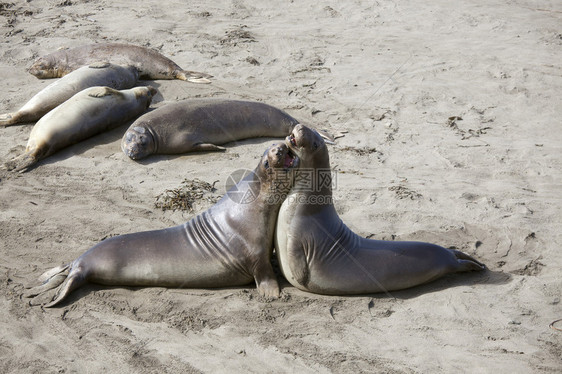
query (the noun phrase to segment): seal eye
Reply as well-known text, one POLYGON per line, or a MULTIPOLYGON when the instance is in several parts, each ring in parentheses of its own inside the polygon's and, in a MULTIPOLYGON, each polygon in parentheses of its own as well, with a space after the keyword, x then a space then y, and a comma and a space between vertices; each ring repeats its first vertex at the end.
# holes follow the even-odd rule
POLYGON ((314 150, 316 150, 318 148, 318 144, 315 142, 314 141, 313 146, 314 150))
POLYGON ((267 159, 264 163, 265 170, 266 169, 270 168, 269 167, 269 162, 267 159))

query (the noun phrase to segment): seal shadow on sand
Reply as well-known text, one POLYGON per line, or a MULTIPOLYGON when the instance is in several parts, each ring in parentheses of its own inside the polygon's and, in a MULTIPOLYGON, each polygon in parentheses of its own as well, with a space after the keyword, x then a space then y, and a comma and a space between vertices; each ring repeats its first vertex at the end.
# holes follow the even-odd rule
MULTIPOLYGON (((463 286, 490 285, 501 285, 509 283, 512 279, 512 275, 503 271, 499 271, 487 270, 481 273, 476 272, 472 273, 454 274, 450 274, 434 281, 407 289, 397 291, 366 294, 350 295, 319 295, 299 290, 288 282, 281 274, 280 270, 277 266, 276 261, 274 261, 274 270, 278 277, 279 284, 281 291, 281 300, 283 297, 283 293, 297 291, 301 296, 329 298, 353 298, 370 297, 374 299, 395 299, 402 300, 413 299, 423 295, 442 291, 446 289, 463 286)), ((63 308, 74 303, 79 300, 97 292, 112 291, 121 289, 132 292, 149 289, 159 289, 163 292, 171 291, 188 293, 193 288, 183 288, 116 286, 106 286, 93 283, 88 283, 83 286, 75 290, 64 300, 60 303, 59 307, 63 308)), ((53 296, 57 290, 53 289, 39 296, 29 299, 29 304, 33 306, 42 305, 53 296)), ((210 292, 220 292, 226 290, 232 290, 236 291, 256 289, 254 285, 250 284, 247 286, 243 286, 208 288, 197 288, 197 290, 206 290, 210 292)))
POLYGON ((377 299, 392 298, 403 300, 415 298, 425 294, 429 294, 435 292, 439 292, 448 289, 463 286, 490 285, 502 285, 510 283, 512 279, 512 275, 506 272, 487 269, 485 271, 479 272, 448 274, 441 278, 425 284, 402 290, 387 292, 389 293, 379 293, 367 295, 377 299))
MULTIPOLYGON (((93 283, 87 283, 82 286, 71 293, 53 309, 61 309, 73 305, 78 301, 84 298, 89 304, 94 302, 87 299, 93 297, 97 300, 101 298, 106 299, 111 299, 116 302, 122 297, 130 298, 130 295, 116 295, 106 297, 106 295, 96 296, 96 293, 101 294, 105 292, 112 293, 117 290, 124 290, 128 293, 134 294, 136 291, 149 290, 158 294, 168 292, 185 292, 186 295, 194 290, 212 292, 220 292, 226 290, 236 291, 249 290, 255 290, 255 286, 250 284, 246 286, 220 287, 206 288, 180 288, 156 287, 104 285, 93 283)), ((20 295, 20 299, 32 306, 42 306, 52 299, 57 289, 52 289, 40 295, 27 299, 20 295)), ((147 292, 146 297, 153 297, 155 293, 148 294, 147 292)), ((256 291, 256 298, 258 296, 256 291)))

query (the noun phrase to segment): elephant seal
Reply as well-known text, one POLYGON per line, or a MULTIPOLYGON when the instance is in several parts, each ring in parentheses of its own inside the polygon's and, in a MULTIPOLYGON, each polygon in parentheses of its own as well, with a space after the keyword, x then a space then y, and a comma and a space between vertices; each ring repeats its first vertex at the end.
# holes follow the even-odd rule
POLYGON ((97 86, 106 86, 117 90, 128 89, 134 87, 138 80, 138 71, 133 67, 129 66, 125 67, 104 62, 84 66, 76 70, 71 72, 60 79, 50 84, 35 95, 23 106, 17 112, 0 115, 0 126, 7 126, 21 123, 37 121, 41 117, 79 92, 87 88, 97 86))
POLYGON ((73 290, 88 282, 118 286, 145 286, 199 288, 228 287, 246 285, 254 280, 260 294, 267 297, 279 297, 279 286, 270 261, 273 247, 273 236, 278 210, 284 198, 292 186, 293 174, 299 163, 298 158, 293 156, 286 145, 282 143, 273 145, 266 150, 255 170, 247 175, 213 206, 184 224, 169 228, 123 235, 104 240, 87 251, 70 264, 57 267, 44 273, 39 279, 44 281, 43 285, 30 289, 25 296, 33 297, 59 286, 55 295, 46 307, 56 306, 73 290), (232 196, 251 196, 254 198, 241 200, 232 196))
POLYGON ((108 87, 92 87, 81 91, 48 113, 36 123, 30 134, 25 153, 7 162, 4 166, 9 170, 22 171, 27 169, 38 161, 54 153, 60 149, 117 126, 140 115, 149 107, 153 96, 158 92, 155 88, 148 86, 146 87, 137 87, 127 90, 118 91, 108 87))
POLYGON ((275 233, 275 248, 283 274, 291 284, 299 289, 315 293, 333 295, 346 295, 385 292, 407 288, 428 282, 450 273, 485 269, 484 265, 466 254, 459 251, 444 248, 434 244, 419 242, 368 240, 355 234, 340 219, 332 202, 331 172, 328 152, 324 140, 313 130, 298 124, 285 142, 302 161, 292 189, 280 209, 275 233), (298 174, 313 172, 308 178, 298 174))
POLYGON ((101 60, 124 66, 134 66, 138 70, 140 78, 153 80, 162 79, 178 79, 198 83, 209 83, 210 74, 184 70, 171 60, 154 50, 149 48, 129 44, 111 43, 99 43, 85 45, 69 49, 62 49, 37 59, 28 70, 33 75, 41 79, 45 79, 61 77, 81 67, 101 60))
POLYGON ((287 137, 298 121, 283 111, 272 106, 258 102, 206 98, 204 99, 190 99, 165 105, 147 113, 138 118, 129 128, 123 137, 121 145, 123 152, 132 159, 137 160, 144 158, 152 154, 177 154, 198 151, 214 151, 225 150, 219 145, 238 140, 255 137, 287 137))

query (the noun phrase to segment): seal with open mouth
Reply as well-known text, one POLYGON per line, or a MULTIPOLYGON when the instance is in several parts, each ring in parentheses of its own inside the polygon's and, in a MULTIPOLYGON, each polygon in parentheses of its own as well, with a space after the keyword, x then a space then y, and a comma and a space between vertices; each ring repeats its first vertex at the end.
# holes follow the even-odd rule
POLYGON ((43 293, 58 286, 55 296, 46 306, 51 307, 65 299, 70 292, 88 282, 119 286, 146 286, 203 288, 240 286, 255 281, 259 294, 268 297, 279 297, 279 286, 270 261, 273 248, 273 235, 279 207, 292 186, 294 172, 299 166, 299 160, 284 143, 269 146, 254 170, 232 188, 242 193, 252 193, 256 198, 243 203, 231 198, 228 193, 212 207, 184 224, 166 229, 117 236, 104 240, 87 251, 77 259, 69 264, 57 267, 45 273, 41 278, 45 283, 28 291, 25 296, 32 297, 43 293))

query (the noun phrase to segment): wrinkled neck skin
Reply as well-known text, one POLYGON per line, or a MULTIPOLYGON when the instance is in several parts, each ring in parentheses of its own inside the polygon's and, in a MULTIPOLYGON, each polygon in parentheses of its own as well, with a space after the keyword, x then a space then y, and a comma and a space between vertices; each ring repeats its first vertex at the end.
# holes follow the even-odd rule
MULTIPOLYGON (((236 221, 249 232, 261 235, 264 241, 262 245, 271 251, 272 245, 273 234, 276 218, 283 199, 269 199, 272 194, 270 183, 264 183, 260 178, 258 169, 255 169, 253 173, 250 173, 236 185, 237 193, 235 198, 227 192, 220 201, 215 206, 222 211, 227 213, 228 219, 236 221), (242 203, 238 197, 256 192, 256 185, 259 185, 259 195, 254 199, 249 199, 242 203)), ((287 191, 285 192, 285 198, 287 191)))

